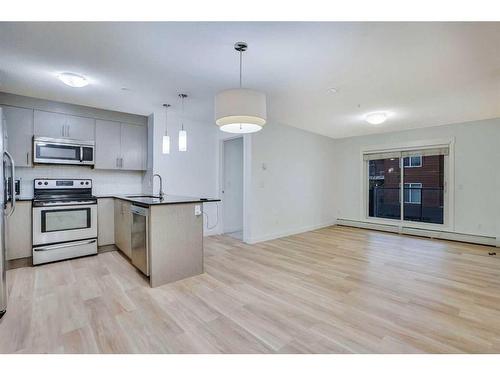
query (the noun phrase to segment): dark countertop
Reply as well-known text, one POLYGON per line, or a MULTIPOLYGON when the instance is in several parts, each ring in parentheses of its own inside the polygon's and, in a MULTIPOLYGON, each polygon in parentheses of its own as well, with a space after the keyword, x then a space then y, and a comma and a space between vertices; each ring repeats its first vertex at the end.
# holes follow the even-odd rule
MULTIPOLYGON (((143 206, 174 204, 199 203, 219 202, 221 199, 213 198, 208 198, 204 199, 197 197, 193 197, 170 195, 166 195, 162 201, 157 198, 141 197, 130 197, 132 196, 147 195, 149 194, 137 193, 133 193, 131 194, 97 194, 95 198, 114 198, 129 201, 136 204, 143 206)), ((25 196, 23 197, 16 197, 16 201, 32 201, 34 198, 25 196)))
POLYGON ((211 198, 205 198, 193 197, 170 195, 166 194, 162 200, 158 199, 160 198, 150 196, 140 197, 136 197, 124 195, 116 195, 112 197, 119 199, 125 200, 138 205, 147 207, 155 205, 183 204, 194 203, 200 203, 219 202, 221 199, 211 198))
POLYGON ((20 197, 16 196, 16 201, 31 201, 34 199, 31 197, 20 197))

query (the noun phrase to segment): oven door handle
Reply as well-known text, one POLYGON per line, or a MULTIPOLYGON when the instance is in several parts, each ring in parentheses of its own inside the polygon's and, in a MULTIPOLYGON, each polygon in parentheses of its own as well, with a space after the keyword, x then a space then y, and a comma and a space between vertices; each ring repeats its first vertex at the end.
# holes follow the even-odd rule
POLYGON ((85 241, 74 242, 65 244, 56 245, 45 247, 35 248, 32 250, 37 251, 47 251, 77 246, 81 245, 85 245, 95 243, 96 241, 94 238, 93 240, 85 241))

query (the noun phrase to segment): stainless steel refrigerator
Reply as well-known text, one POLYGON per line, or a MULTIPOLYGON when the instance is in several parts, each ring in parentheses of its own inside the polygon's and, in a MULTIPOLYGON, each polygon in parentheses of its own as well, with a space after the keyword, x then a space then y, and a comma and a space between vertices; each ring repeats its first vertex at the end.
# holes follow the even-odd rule
POLYGON ((0 152, 2 156, 2 162, 0 168, 0 255, 0 320, 6 312, 7 308, 7 296, 6 273, 6 254, 5 231, 5 223, 8 217, 12 215, 15 209, 15 179, 14 162, 12 157, 6 150, 7 141, 6 124, 4 114, 0 106, 0 152))

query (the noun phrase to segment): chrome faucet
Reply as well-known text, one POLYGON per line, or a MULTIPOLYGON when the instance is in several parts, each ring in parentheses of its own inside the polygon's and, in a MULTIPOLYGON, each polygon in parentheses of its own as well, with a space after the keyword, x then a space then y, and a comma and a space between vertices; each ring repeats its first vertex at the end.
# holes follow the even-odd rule
POLYGON ((154 174, 152 177, 152 181, 154 185, 154 177, 156 176, 158 177, 160 182, 159 195, 160 199, 163 199, 164 195, 163 188, 162 179, 161 175, 157 174, 154 174))

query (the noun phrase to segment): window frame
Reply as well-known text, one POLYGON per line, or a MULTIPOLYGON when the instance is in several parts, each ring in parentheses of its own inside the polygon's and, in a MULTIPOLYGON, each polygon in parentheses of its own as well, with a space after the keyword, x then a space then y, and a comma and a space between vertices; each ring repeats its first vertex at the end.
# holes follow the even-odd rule
POLYGON ((412 201, 412 191, 411 189, 413 189, 417 188, 422 189, 422 183, 416 183, 412 182, 414 183, 404 183, 403 190, 403 204, 421 204, 421 196, 422 198, 421 191, 420 192, 420 198, 418 202, 414 201, 412 201), (410 189, 410 190, 408 195, 410 199, 409 201, 405 200, 404 188, 405 189, 410 189), (412 185, 420 185, 417 187, 413 187, 412 185), (407 185, 411 185, 410 186, 406 187, 407 185))
MULTIPOLYGON (((454 191, 455 155, 454 151, 455 137, 450 138, 426 140, 373 146, 373 145, 360 147, 360 176, 362 188, 360 190, 360 216, 362 222, 398 227, 400 232, 404 228, 409 228, 451 231, 455 229, 454 210, 455 212, 454 197, 454 191), (363 157, 365 153, 404 151, 416 151, 440 147, 446 147, 450 150, 448 156, 444 158, 444 201, 443 224, 427 223, 405 220, 402 212, 399 220, 395 219, 378 218, 369 216, 368 192, 369 188, 368 169, 368 162, 363 157)), ((401 175, 401 184, 403 184, 404 171, 401 175)), ((402 157, 399 163, 403 164, 402 157)), ((403 211, 403 204, 400 209, 403 211)))
POLYGON ((405 157, 408 158, 409 162, 407 166, 405 165, 404 164, 404 160, 405 158, 403 158, 403 164, 404 168, 418 168, 423 166, 423 157, 420 155, 414 155, 416 156, 411 156, 405 157), (420 161, 421 162, 417 165, 413 165, 412 160, 412 158, 415 158, 418 157, 420 161))

